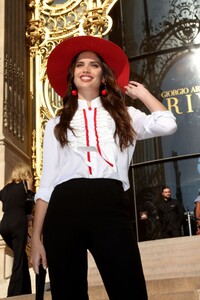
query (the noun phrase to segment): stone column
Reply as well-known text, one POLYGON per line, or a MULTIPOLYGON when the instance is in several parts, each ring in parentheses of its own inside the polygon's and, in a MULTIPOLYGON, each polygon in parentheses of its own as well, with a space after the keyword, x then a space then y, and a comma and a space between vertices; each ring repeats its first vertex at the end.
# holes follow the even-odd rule
MULTIPOLYGON (((11 171, 16 163, 22 161, 30 164, 31 156, 31 148, 32 114, 31 105, 29 101, 29 83, 28 68, 29 64, 27 60, 26 33, 27 18, 26 5, 26 0, 15 1, 11 0, 0 0, 0 83, 0 190, 3 188, 10 175, 11 171)), ((7 248, 1 236, 0 237, 0 298, 5 297, 11 271, 13 260, 12 255, 12 251, 7 248)), ((0 221, 3 215, 1 200, 0 203, 0 221)))

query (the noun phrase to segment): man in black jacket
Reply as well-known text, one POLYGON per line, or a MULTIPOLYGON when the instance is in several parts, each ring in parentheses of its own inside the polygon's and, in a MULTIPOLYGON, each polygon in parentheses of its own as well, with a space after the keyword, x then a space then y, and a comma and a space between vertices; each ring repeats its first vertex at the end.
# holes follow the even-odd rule
POLYGON ((181 236, 181 226, 184 216, 184 209, 180 202, 178 200, 171 198, 171 191, 169 187, 165 185, 162 189, 162 199, 159 205, 158 204, 158 209, 159 217, 162 228, 162 237, 164 238, 177 237, 181 236))

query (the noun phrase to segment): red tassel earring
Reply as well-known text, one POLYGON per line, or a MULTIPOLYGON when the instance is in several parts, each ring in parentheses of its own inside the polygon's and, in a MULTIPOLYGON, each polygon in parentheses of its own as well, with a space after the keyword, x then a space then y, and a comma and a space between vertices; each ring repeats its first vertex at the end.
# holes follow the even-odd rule
POLYGON ((77 96, 78 92, 74 83, 72 81, 71 86, 71 95, 73 96, 77 96))
POLYGON ((76 96, 77 96, 78 93, 77 90, 71 90, 71 95, 76 96))
POLYGON ((102 82, 102 85, 104 85, 104 87, 101 91, 101 95, 103 96, 105 96, 109 93, 108 92, 106 88, 106 82, 102 82))

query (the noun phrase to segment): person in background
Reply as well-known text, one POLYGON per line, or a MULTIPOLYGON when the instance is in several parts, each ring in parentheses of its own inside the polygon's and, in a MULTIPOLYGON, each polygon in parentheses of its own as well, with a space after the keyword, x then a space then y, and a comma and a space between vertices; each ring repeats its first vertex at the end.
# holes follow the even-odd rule
POLYGON ((199 191, 198 195, 194 202, 195 204, 194 214, 197 226, 196 234, 199 235, 200 235, 200 191, 199 191))
POLYGON ((125 192, 129 189, 128 172, 130 162, 135 148, 136 140, 175 133, 177 127, 174 116, 140 83, 129 80, 130 71, 128 59, 122 49, 115 44, 102 38, 90 36, 78 36, 62 41, 50 54, 47 65, 47 74, 51 85, 54 89, 63 99, 63 105, 56 117, 49 120, 46 125, 43 144, 43 167, 39 190, 35 197, 36 203, 33 228, 31 260, 34 270, 38 275, 40 263, 49 271, 52 300, 88 300, 87 271, 87 250, 91 252, 102 277, 109 299, 144 300, 148 299, 140 255, 130 218, 130 203, 125 192), (132 107, 125 107, 125 93, 133 99, 138 98, 152 112, 148 115, 132 107))
POLYGON ((0 233, 7 246, 13 250, 13 256, 14 256, 11 276, 8 287, 7 296, 8 297, 27 294, 31 294, 32 293, 27 254, 25 250, 27 241, 28 221, 29 211, 27 214, 26 207, 26 201, 27 189, 33 193, 33 178, 30 166, 24 163, 18 163, 14 168, 12 172, 11 176, 9 180, 5 186, 0 192, 0 201, 2 201, 2 208, 4 213, 0 225, 0 233))
POLYGON ((171 190, 168 186, 164 186, 162 189, 162 197, 161 201, 158 206, 158 212, 160 221, 162 228, 162 237, 164 238, 177 237, 181 236, 181 225, 183 221, 184 215, 184 209, 180 202, 178 200, 171 198, 171 190))

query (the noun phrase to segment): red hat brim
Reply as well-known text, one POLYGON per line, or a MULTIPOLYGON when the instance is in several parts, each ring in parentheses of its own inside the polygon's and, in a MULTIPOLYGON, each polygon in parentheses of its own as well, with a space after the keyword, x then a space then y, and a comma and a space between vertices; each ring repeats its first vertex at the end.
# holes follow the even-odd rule
POLYGON ((83 51, 92 51, 100 55, 108 66, 112 69, 116 77, 117 82, 121 89, 124 90, 124 86, 128 84, 130 73, 130 68, 127 56, 121 48, 117 45, 112 42, 99 37, 89 36, 77 36, 65 40, 56 46, 52 51, 49 56, 47 64, 47 74, 51 85, 58 95, 63 98, 66 94, 67 88, 67 73, 69 69, 71 63, 74 57, 78 54, 83 51))

